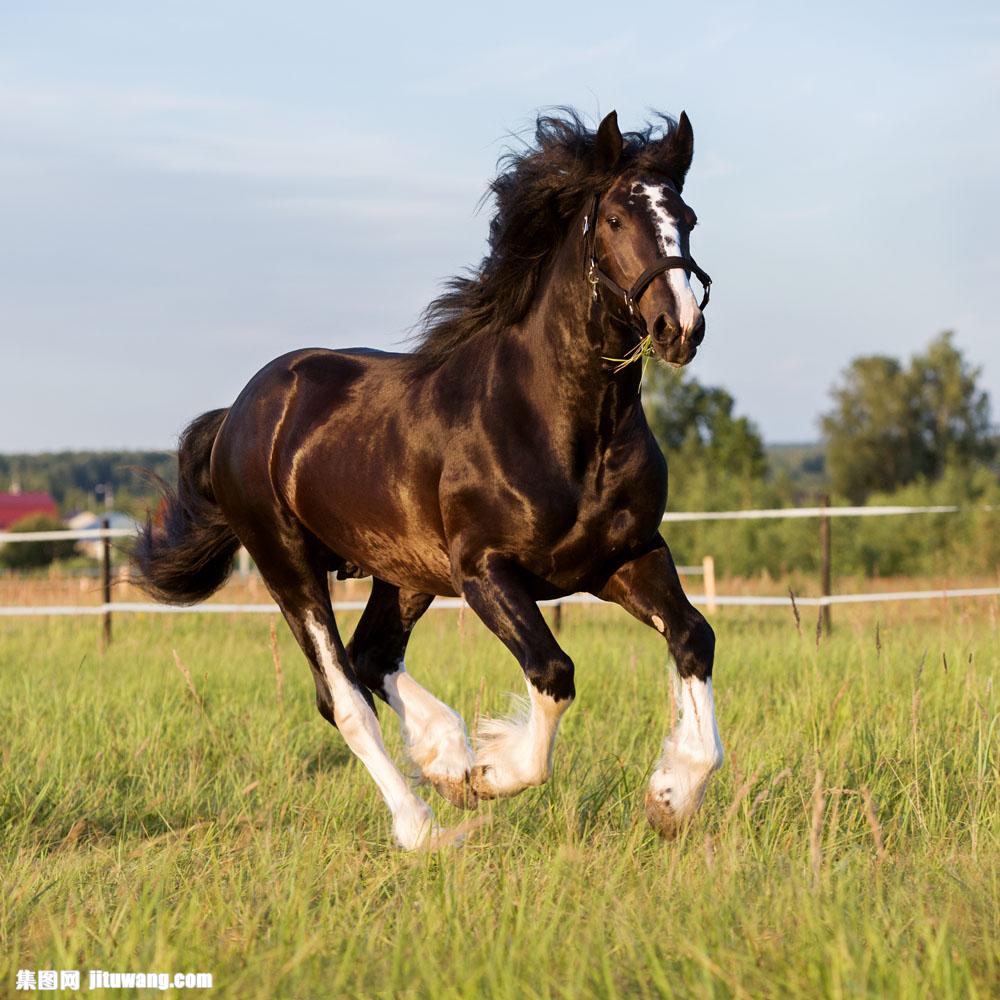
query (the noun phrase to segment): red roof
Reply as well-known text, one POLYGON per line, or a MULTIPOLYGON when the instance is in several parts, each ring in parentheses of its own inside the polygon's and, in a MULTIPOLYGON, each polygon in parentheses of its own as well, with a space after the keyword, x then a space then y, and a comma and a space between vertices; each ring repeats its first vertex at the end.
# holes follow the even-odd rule
POLYGON ((58 519, 58 510, 54 501, 48 493, 42 492, 27 492, 18 494, 0 493, 0 530, 6 530, 14 523, 27 516, 35 514, 46 514, 58 519))

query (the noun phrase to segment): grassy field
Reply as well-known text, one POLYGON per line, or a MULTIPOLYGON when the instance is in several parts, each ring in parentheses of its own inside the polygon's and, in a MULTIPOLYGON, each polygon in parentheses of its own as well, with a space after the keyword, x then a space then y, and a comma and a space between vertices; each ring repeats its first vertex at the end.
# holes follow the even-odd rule
MULTIPOLYGON (((0 995, 12 994, 18 969, 210 971, 217 995, 248 997, 431 996, 456 997, 995 996, 1000 982, 1000 815, 997 738, 1000 639, 994 602, 841 610, 833 635, 817 645, 811 617, 800 634, 785 611, 719 613, 716 689, 720 727, 728 754, 696 824, 677 842, 663 843, 645 826, 642 790, 669 724, 663 641, 613 608, 567 608, 563 643, 577 663, 578 701, 563 722, 551 783, 508 801, 481 806, 489 821, 457 849, 406 856, 391 847, 388 817, 368 776, 315 711, 308 669, 283 626, 278 628, 285 691, 279 698, 266 617, 195 616, 119 619, 111 652, 99 655, 93 618, 0 622, 0 995), (200 702, 190 696, 172 651, 190 670, 200 702)), ((467 717, 506 709, 506 691, 522 688, 514 660, 475 621, 432 611, 418 628, 408 661, 413 674, 467 717)), ((432 797, 439 818, 450 826, 466 816, 432 797)), ((382 711, 388 745, 399 754, 398 726, 382 711)))

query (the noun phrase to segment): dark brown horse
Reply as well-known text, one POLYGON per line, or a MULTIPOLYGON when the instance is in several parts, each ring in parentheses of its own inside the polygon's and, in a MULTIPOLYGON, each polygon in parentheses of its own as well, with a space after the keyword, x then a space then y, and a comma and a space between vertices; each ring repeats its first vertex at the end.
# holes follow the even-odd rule
POLYGON ((488 255, 473 275, 455 280, 427 312, 423 337, 413 354, 305 348, 278 358, 255 375, 230 408, 205 414, 190 424, 179 445, 179 491, 168 494, 162 518, 143 532, 133 555, 138 577, 151 594, 169 603, 192 603, 207 597, 227 579, 238 544, 246 546, 311 665, 319 708, 369 770, 391 810, 395 837, 410 849, 436 836, 432 814, 385 752, 372 695, 399 714, 408 751, 425 778, 451 802, 473 808, 481 798, 511 795, 548 779, 557 725, 574 697, 574 665, 553 636, 535 602, 583 591, 617 603, 663 635, 676 668, 675 688, 681 713, 648 786, 646 813, 660 832, 672 833, 699 808, 709 776, 723 761, 712 698, 713 631, 687 599, 659 529, 667 495, 667 465, 646 423, 640 399, 640 364, 620 364, 649 345, 662 360, 677 366, 691 361, 705 333, 702 312, 689 284, 690 273, 709 281, 690 256, 689 235, 697 220, 680 196, 694 146, 687 115, 623 136, 612 112, 594 133, 570 113, 538 119, 535 146, 508 157, 492 188, 496 203, 488 255), (462 718, 410 678, 403 660, 410 631, 436 595, 460 595, 517 658, 527 681, 529 705, 522 718, 484 721, 473 754, 462 718), (346 649, 334 622, 327 573, 373 577, 372 596, 346 649))

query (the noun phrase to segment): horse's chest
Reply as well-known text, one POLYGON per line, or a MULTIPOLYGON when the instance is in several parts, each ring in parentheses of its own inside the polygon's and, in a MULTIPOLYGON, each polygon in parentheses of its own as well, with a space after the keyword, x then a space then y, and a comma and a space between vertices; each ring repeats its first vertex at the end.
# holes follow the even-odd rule
POLYGON ((575 521, 566 539, 590 545, 595 552, 609 553, 630 548, 648 539, 657 530, 663 510, 655 488, 644 483, 637 483, 634 489, 621 488, 592 494, 584 494, 577 508, 575 521))
POLYGON ((547 538, 539 538, 540 549, 546 552, 551 578, 572 589, 591 574, 622 563, 644 548, 659 530, 666 497, 665 468, 658 454, 655 461, 635 463, 609 474, 607 470, 581 485, 577 493, 563 497, 549 523, 552 529, 547 538))

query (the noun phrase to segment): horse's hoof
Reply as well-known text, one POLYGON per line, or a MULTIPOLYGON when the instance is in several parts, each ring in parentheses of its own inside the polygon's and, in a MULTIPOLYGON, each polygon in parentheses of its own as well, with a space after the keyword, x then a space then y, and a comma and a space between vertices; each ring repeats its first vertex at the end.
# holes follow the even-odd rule
POLYGON ((474 794, 481 800, 491 800, 499 797, 499 793, 495 786, 487 776, 491 766, 479 764, 473 766, 471 773, 471 787, 474 794))
POLYGON ((472 810, 478 806, 478 796, 472 785, 471 775, 467 775, 462 779, 450 778, 432 780, 432 784, 436 791, 451 804, 458 808, 472 810))
POLYGON ((675 839, 686 825, 686 821, 680 819, 670 804, 659 797, 651 790, 647 790, 645 798, 645 811, 648 822, 664 839, 675 839))

